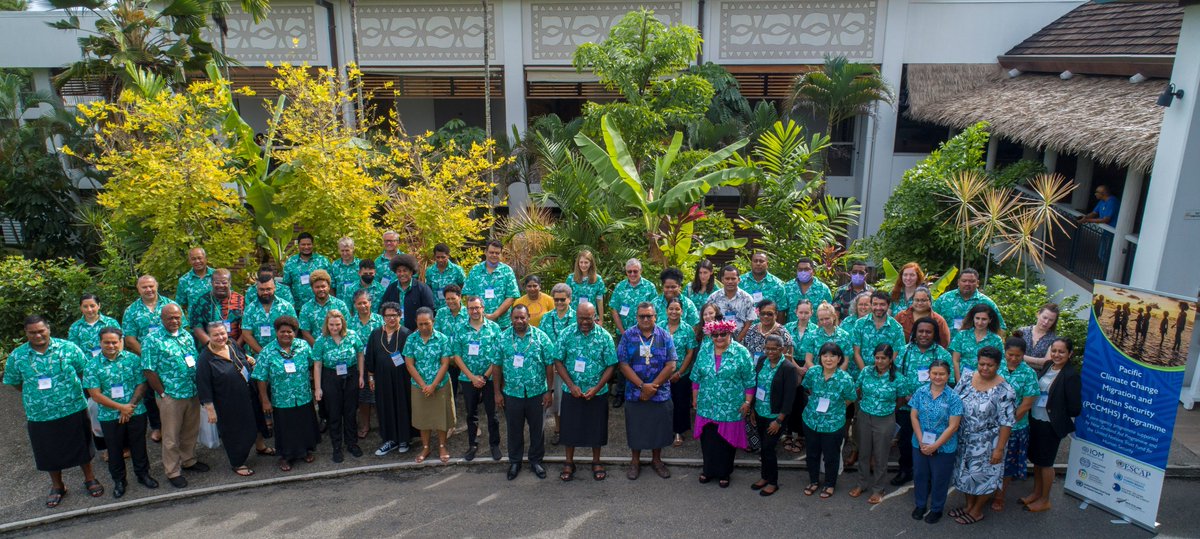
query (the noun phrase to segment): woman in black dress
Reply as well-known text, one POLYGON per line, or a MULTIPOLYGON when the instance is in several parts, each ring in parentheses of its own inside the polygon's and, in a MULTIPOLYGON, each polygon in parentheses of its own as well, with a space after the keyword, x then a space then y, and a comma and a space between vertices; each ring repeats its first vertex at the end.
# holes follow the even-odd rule
POLYGON ((383 445, 374 453, 378 456, 383 456, 394 450, 404 453, 409 450, 409 440, 418 433, 411 426, 410 393, 410 377, 401 354, 410 331, 402 325, 401 308, 397 302, 385 301, 380 308, 385 324, 371 333, 367 340, 364 361, 370 388, 375 391, 377 411, 383 445))
POLYGON ((266 431, 266 425, 257 390, 250 380, 254 360, 243 353, 240 348, 229 343, 227 330, 223 321, 215 321, 206 326, 210 341, 201 351, 196 370, 196 383, 198 396, 209 423, 215 423, 233 471, 239 476, 250 476, 255 472, 245 465, 251 448, 258 446, 258 453, 264 455, 275 455, 274 450, 266 447, 262 437, 266 431))

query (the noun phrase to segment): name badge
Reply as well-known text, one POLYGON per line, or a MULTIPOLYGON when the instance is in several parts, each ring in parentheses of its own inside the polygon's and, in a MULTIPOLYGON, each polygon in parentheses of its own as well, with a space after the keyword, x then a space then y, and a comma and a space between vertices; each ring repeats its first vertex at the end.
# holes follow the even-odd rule
POLYGON ((285 373, 296 373, 297 369, 294 361, 290 360, 285 360, 283 363, 285 373))
POLYGON ((476 342, 468 343, 468 355, 475 356, 479 355, 480 349, 480 344, 476 342))
POLYGON ((344 376, 348 374, 348 365, 344 363, 338 363, 335 368, 336 374, 339 376, 344 376))
POLYGON ((352 292, 355 284, 353 281, 344 281, 343 284, 343 289, 347 292, 352 292))
POLYGON ((195 368, 196 362, 194 356, 190 354, 184 356, 185 365, 189 368, 195 368))
POLYGON ((110 394, 111 398, 116 399, 120 399, 125 397, 125 390, 123 384, 117 384, 110 387, 110 394))
POLYGON ((647 344, 640 344, 639 347, 639 355, 646 357, 650 357, 652 354, 651 350, 651 346, 647 344))
POLYGON ((259 337, 270 337, 272 333, 272 327, 268 325, 259 326, 259 337))
POLYGON ((970 377, 975 371, 975 370, 967 366, 963 365, 961 368, 961 380, 964 380, 970 377))
POLYGON ((513 357, 513 368, 519 368, 523 367, 525 359, 523 354, 515 354, 513 357))
POLYGON ((301 276, 300 274, 300 283, 304 285, 306 285, 310 284, 310 275, 306 274, 302 274, 301 276))
POLYGON ((953 325, 951 329, 954 330, 958 330, 962 327, 963 318, 960 317, 958 318, 953 319, 953 325))
POLYGON ((918 370, 918 381, 923 383, 930 381, 929 371, 929 367, 923 367, 918 370))
POLYGON ((229 332, 232 330, 232 323, 229 321, 225 321, 223 322, 226 330, 229 332))
POLYGON ((819 397, 816 411, 819 413, 824 413, 828 412, 830 404, 830 400, 825 397, 819 397))
POLYGON ((933 432, 923 431, 922 436, 921 443, 924 445, 930 445, 934 444, 937 440, 938 434, 933 432))
POLYGON ((96 346, 91 349, 91 353, 92 357, 96 357, 100 355, 102 349, 98 346, 96 346))
POLYGON ((160 329, 161 326, 157 324, 152 324, 148 326, 147 330, 147 334, 152 333, 160 329))
POLYGON ((383 277, 381 280, 381 285, 385 288, 389 286, 391 282, 391 278, 383 277))
POLYGON ((580 296, 578 299, 578 303, 581 304, 585 302, 590 302, 590 298, 587 296, 580 296))
POLYGON ((250 374, 248 368, 244 365, 241 369, 241 373, 244 379, 244 380, 249 381, 249 378, 250 374))
POLYGON ((758 291, 751 294, 753 301, 757 303, 758 302, 762 301, 763 297, 762 291, 758 291))
POLYGON ((405 360, 401 352, 397 352, 390 355, 394 367, 398 367, 405 364, 405 360))
POLYGON ((574 365, 574 372, 581 373, 585 372, 586 368, 586 360, 583 358, 576 358, 574 365))
POLYGON ((1043 408, 1047 406, 1048 400, 1048 396, 1049 396, 1047 392, 1042 392, 1039 397, 1037 401, 1035 402, 1035 406, 1043 408))
POLYGON ((484 294, 485 299, 493 299, 496 297, 494 288, 489 288, 485 289, 484 294))
POLYGON ((435 290, 435 296, 438 297, 443 297, 444 299, 444 287, 440 287, 435 290))
POLYGON ((760 401, 766 401, 766 389, 761 387, 756 389, 755 398, 760 401))
POLYGON ((724 320, 732 322, 736 322, 737 318, 736 312, 732 311, 726 311, 724 314, 724 320))
POLYGON ((48 390, 52 388, 52 379, 47 376, 40 376, 37 382, 39 390, 48 390))
POLYGON ((630 311, 630 307, 626 305, 622 305, 619 311, 619 315, 623 317, 628 315, 630 311))

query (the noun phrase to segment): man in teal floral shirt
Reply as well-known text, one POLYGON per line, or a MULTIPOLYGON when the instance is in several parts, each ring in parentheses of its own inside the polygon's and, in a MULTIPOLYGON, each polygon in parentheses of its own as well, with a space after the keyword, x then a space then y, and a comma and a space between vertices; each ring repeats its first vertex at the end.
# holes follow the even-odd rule
POLYGON ((777 277, 769 273, 768 269, 769 265, 768 256, 765 252, 757 251, 751 257, 751 272, 742 274, 740 279, 739 288, 751 295, 754 305, 765 299, 770 299, 778 305, 783 305, 784 297, 784 283, 777 277))
MULTIPOLYGON (((460 371, 457 378, 464 398, 467 420, 468 449, 463 458, 467 461, 474 460, 477 451, 478 409, 481 403, 485 409, 490 449, 493 460, 499 460, 501 455, 499 446, 500 442, 499 423, 496 415, 494 383, 492 373, 496 368, 492 365, 499 353, 499 341, 501 330, 497 324, 485 318, 482 298, 473 295, 467 301, 466 310, 468 314, 467 322, 452 328, 453 332, 445 334, 453 339, 452 349, 455 363, 460 371)), ((458 301, 452 293, 451 301, 458 301)))
POLYGON ((463 291, 463 296, 477 296, 483 299, 486 317, 500 325, 503 330, 510 325, 508 310, 521 294, 513 271, 510 266, 500 261, 503 251, 503 244, 497 240, 490 240, 487 245, 484 262, 475 265, 467 276, 463 291))
POLYGON ((188 483, 182 475, 182 470, 201 472, 208 471, 208 466, 196 459, 195 450, 199 430, 200 408, 196 393, 195 374, 198 355, 192 334, 182 329, 182 312, 178 305, 172 304, 163 307, 161 317, 162 329, 148 339, 142 355, 143 374, 150 386, 157 395, 162 424, 162 463, 169 482, 176 488, 186 487, 188 483))
POLYGON ((950 326, 951 338, 959 332, 965 315, 974 306, 981 303, 990 306, 999 319, 1000 329, 1005 329, 1006 325, 998 308, 993 300, 978 290, 979 280, 979 272, 972 268, 966 268, 960 273, 957 283, 957 289, 945 292, 935 300, 932 307, 935 312, 944 318, 950 326))
POLYGON ((809 300, 816 309, 823 302, 832 302, 832 294, 829 287, 815 276, 813 260, 804 256, 796 263, 796 277, 785 284, 784 297, 784 303, 781 313, 787 313, 789 317, 793 316, 797 306, 803 298, 809 300))
POLYGON ((525 448, 524 432, 527 425, 529 433, 529 446, 528 459, 532 470, 538 478, 544 479, 546 474, 542 461, 544 454, 543 411, 552 404, 552 396, 549 390, 553 375, 554 346, 542 331, 529 325, 529 309, 519 305, 513 308, 511 315, 511 327, 501 333, 497 355, 493 361, 496 387, 500 389, 495 395, 497 406, 505 410, 507 428, 509 465, 507 477, 510 481, 517 477, 525 448))
POLYGON ((653 302, 658 293, 654 284, 642 278, 642 263, 635 258, 627 261, 625 265, 625 273, 627 278, 616 285, 609 301, 609 306, 616 329, 616 334, 623 334, 625 330, 636 325, 636 315, 637 305, 643 302, 653 302))
POLYGON ((296 317, 297 313, 293 305, 284 299, 276 296, 276 284, 270 274, 259 273, 259 282, 254 289, 257 294, 256 299, 245 302, 245 313, 242 323, 244 330, 242 334, 247 350, 253 355, 257 355, 265 347, 275 341, 274 322, 279 318, 285 316, 296 317))
POLYGON ((208 293, 211 288, 211 279, 214 269, 208 266, 206 253, 203 248, 197 247, 188 251, 188 259, 192 269, 180 277, 176 288, 175 301, 187 312, 195 299, 208 293))
POLYGON ((434 248, 434 264, 429 266, 425 272, 425 282, 433 290, 435 306, 439 309, 446 306, 444 295, 446 287, 453 284, 461 289, 465 284, 466 277, 462 268, 450 260, 450 249, 445 243, 439 243, 434 248))
POLYGON ((376 271, 377 279, 381 286, 386 289, 390 284, 396 280, 396 276, 391 267, 392 260, 403 252, 399 250, 400 240, 399 233, 389 230, 382 234, 383 252, 374 261, 376 271))
POLYGON ((113 493, 114 498, 121 498, 125 493, 127 482, 124 452, 129 451, 137 481, 147 488, 153 489, 158 487, 157 481, 151 477, 145 439, 147 424, 145 407, 143 401, 145 394, 149 391, 142 371, 140 357, 123 350, 120 328, 104 328, 99 335, 102 351, 100 356, 90 360, 86 366, 83 383, 92 399, 98 404, 97 418, 105 438, 109 472, 114 482, 113 493))
MULTIPOLYGON (((360 260, 355 256, 355 248, 354 239, 347 237, 343 237, 338 242, 339 259, 331 262, 328 270, 331 275, 336 297, 349 305, 353 303, 353 296, 359 287, 360 260)), ((373 261, 369 265, 374 268, 373 261)))
POLYGON ((312 273, 318 270, 328 271, 331 265, 327 258, 319 254, 314 254, 314 239, 311 233, 303 232, 298 237, 297 242, 298 254, 292 256, 285 262, 283 274, 283 283, 290 288, 294 299, 293 304, 303 306, 314 297, 310 282, 310 277, 312 273))

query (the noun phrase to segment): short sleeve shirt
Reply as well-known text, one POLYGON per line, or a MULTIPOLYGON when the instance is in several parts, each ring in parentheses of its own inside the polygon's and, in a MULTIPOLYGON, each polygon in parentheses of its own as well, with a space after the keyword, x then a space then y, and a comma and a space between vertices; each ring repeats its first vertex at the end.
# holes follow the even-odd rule
MULTIPOLYGON (((427 340, 418 333, 411 334, 407 339, 402 353, 412 364, 426 384, 433 383, 442 365, 442 359, 453 355, 451 339, 447 336, 435 330, 427 340)), ((443 377, 437 387, 444 387, 449 377, 448 375, 443 377)), ((416 378, 412 378, 410 382, 413 387, 420 387, 416 378)))
MULTIPOLYGON (((685 296, 679 296, 682 312, 681 319, 685 325, 693 326, 700 322, 700 317, 699 312, 696 306, 690 299, 685 296)), ((652 302, 655 308, 656 314, 656 323, 664 323, 667 319, 667 301, 662 295, 658 295, 652 302)))
POLYGON ((860 294, 864 292, 874 292, 874 287, 868 284, 864 284, 864 289, 855 291, 849 283, 841 286, 834 292, 832 304, 840 317, 844 317, 853 310, 852 304, 855 298, 860 294))
POLYGON ((855 333, 854 338, 856 346, 860 352, 865 366, 870 367, 874 365, 874 351, 878 345, 886 343, 892 346, 893 351, 900 351, 905 345, 904 331, 902 325, 889 315, 881 327, 877 327, 873 316, 862 317, 855 325, 855 333))
POLYGON ((313 400, 311 370, 313 366, 312 350, 304 340, 298 338, 293 341, 289 352, 284 352, 275 341, 264 347, 257 359, 257 363, 252 373, 252 379, 267 383, 269 387, 271 406, 278 408, 292 408, 309 404, 313 400))
MULTIPOLYGON (((1019 407, 1021 400, 1031 397, 1036 397, 1040 395, 1040 389, 1036 372, 1029 365, 1022 361, 1015 370, 1009 370, 1006 366, 1001 370, 1001 374, 1014 391, 1017 407, 1019 407)), ((1028 413, 1013 424, 1013 430, 1020 430, 1028 427, 1030 414, 1028 413)))
POLYGON ((910 395, 909 385, 904 375, 898 372, 880 374, 877 369, 873 367, 860 372, 857 378, 857 384, 861 395, 859 405, 861 411, 875 417, 884 417, 892 414, 896 411, 898 398, 910 395))
POLYGON ((457 285, 461 288, 465 283, 466 277, 463 269, 452 261, 448 261, 445 269, 439 269, 436 264, 430 265, 425 272, 425 282, 432 289, 434 297, 435 307, 439 309, 446 306, 444 295, 444 291, 447 286, 451 284, 457 285))
POLYGON ((347 320, 347 327, 358 335, 360 343, 358 351, 365 354, 366 342, 372 332, 376 329, 383 326, 384 321, 381 315, 374 313, 371 314, 367 323, 363 323, 357 313, 349 316, 347 320))
POLYGON ((826 433, 836 432, 845 426, 846 418, 846 401, 853 401, 857 399, 855 383, 850 374, 842 370, 836 370, 832 376, 825 378, 822 368, 812 368, 807 371, 802 386, 810 391, 808 402, 802 414, 805 425, 817 432, 826 433))
MULTIPOLYGON (((499 326, 493 321, 483 318, 480 328, 476 329, 468 322, 457 327, 453 337, 452 355, 460 357, 473 375, 482 376, 494 362, 499 353, 499 341, 502 331, 499 326)), ((460 373, 458 380, 465 382, 471 381, 464 373, 460 373)))
POLYGON ((969 369, 973 371, 976 369, 979 350, 985 347, 992 346, 1003 352, 1005 345, 999 336, 990 332, 981 340, 976 340, 975 331, 960 331, 951 339, 950 351, 960 353, 960 364, 963 369, 969 369))
MULTIPOLYGON (((110 359, 102 355, 88 360, 83 379, 83 387, 88 389, 97 388, 106 396, 119 404, 127 404, 132 400, 136 388, 145 382, 140 358, 130 352, 122 350, 115 359, 110 359)), ((98 406, 97 421, 117 421, 121 412, 103 405, 98 406)), ((146 412, 143 399, 134 409, 133 415, 140 415, 146 412)))
MULTIPOLYGON (((657 325, 671 335, 675 349, 676 359, 677 363, 676 368, 676 372, 680 372, 683 367, 683 362, 686 357, 688 351, 696 348, 694 327, 681 323, 672 334, 670 331, 668 323, 665 320, 657 325)), ((688 373, 682 373, 683 376, 688 373)))
MULTIPOLYGON (((312 272, 319 270, 328 270, 331 266, 329 260, 322 255, 314 253, 307 261, 303 260, 299 254, 293 255, 285 262, 283 274, 283 284, 289 286, 296 304, 303 305, 314 298, 309 278, 312 272)), ((330 293, 335 293, 337 289, 333 288, 330 293)), ((330 286, 337 286, 334 282, 330 286)))
POLYGON ((99 357, 101 353, 99 342, 99 332, 106 327, 121 328, 120 324, 114 319, 101 314, 96 322, 90 325, 82 317, 71 325, 68 332, 68 340, 75 344, 84 352, 86 357, 91 358, 99 357))
MULTIPOLYGON (((148 308, 140 298, 135 300, 125 311, 122 317, 122 329, 125 336, 135 338, 144 345, 147 336, 161 329, 161 312, 164 306, 176 303, 160 294, 154 309, 148 308)), ((182 327, 188 327, 186 316, 182 322, 182 327)))
POLYGON ((175 297, 175 301, 180 305, 184 312, 188 312, 192 305, 194 300, 211 292, 211 281, 214 270, 210 267, 206 269, 204 277, 197 276, 193 271, 189 271, 178 278, 175 297))
MULTIPOLYGON (((395 281, 397 277, 390 267, 392 259, 386 253, 382 253, 374 259, 374 263, 376 270, 376 279, 385 289, 390 283, 395 281)), ((403 253, 397 250, 397 255, 403 253)))
MULTIPOLYGON (((290 288, 282 283, 281 278, 276 277, 276 288, 275 295, 276 299, 283 299, 295 306, 296 304, 290 288)), ((246 288, 244 295, 248 303, 258 303, 257 282, 246 288)))
POLYGON ((1109 218, 1108 226, 1115 226, 1116 211, 1119 206, 1118 198, 1114 196, 1110 196, 1108 199, 1097 202, 1094 211, 1097 215, 1098 218, 1109 218))
MULTIPOLYGON (((342 299, 349 306, 353 306, 353 297, 361 290, 366 289, 371 303, 371 310, 374 312, 379 312, 382 303, 382 299, 386 289, 376 280, 366 287, 361 286, 361 282, 356 284, 354 291, 349 295, 349 299, 342 299)), ((400 309, 403 309, 402 304, 400 309)))
POLYGON ((768 273, 759 281, 752 272, 747 272, 740 277, 739 288, 749 294, 755 304, 765 299, 769 299, 775 302, 779 307, 784 302, 784 282, 772 274, 768 273))
MULTIPOLYGON (((908 403, 913 410, 917 411, 919 424, 923 432, 929 432, 939 437, 949 426, 950 417, 961 417, 963 413, 963 406, 960 398, 950 387, 945 387, 937 398, 933 397, 930 386, 926 385, 916 390, 908 403)), ((938 453, 949 454, 955 453, 957 449, 957 432, 949 437, 948 441, 937 450, 938 453)), ((915 432, 911 443, 915 449, 920 446, 920 441, 915 432)))
POLYGON ((784 342, 783 344, 784 348, 794 348, 794 342, 793 338, 783 325, 776 324, 772 330, 765 335, 760 330, 762 324, 756 324, 749 329, 743 343, 743 344, 756 360, 764 356, 766 339, 767 335, 775 335, 780 337, 784 342))
POLYGON ((586 275, 583 282, 577 281, 574 275, 572 274, 567 276, 566 283, 572 292, 572 303, 576 306, 583 301, 587 301, 595 305, 599 305, 599 300, 603 299, 606 293, 606 285, 602 277, 598 273, 595 277, 595 282, 587 282, 586 275))
POLYGON ((367 335, 362 335, 352 330, 347 330, 346 335, 338 342, 328 335, 323 335, 315 341, 312 350, 313 361, 321 363, 324 368, 336 370, 339 364, 345 364, 347 369, 357 367, 357 357, 364 345, 363 341, 367 338, 367 335))
POLYGON ((457 335, 460 330, 462 325, 467 323, 469 319, 469 315, 465 306, 461 306, 457 314, 451 312, 448 307, 444 306, 436 310, 434 321, 434 329, 439 332, 452 337, 457 335))
POLYGON ((932 306, 933 311, 942 316, 950 326, 951 334, 957 334, 960 330, 964 317, 969 310, 976 305, 983 304, 990 306, 997 316, 1002 329, 1006 327, 1003 317, 993 300, 978 290, 969 298, 963 298, 960 292, 956 289, 945 292, 936 299, 932 306))
POLYGON ((242 322, 244 330, 250 332, 250 334, 260 346, 264 348, 275 341, 274 321, 283 316, 290 316, 295 317, 297 314, 292 304, 287 301, 277 297, 271 304, 268 312, 258 301, 248 302, 242 322))
POLYGON ((84 354, 75 344, 63 339, 51 338, 45 353, 38 353, 27 343, 16 348, 8 357, 2 382, 8 385, 21 386, 22 402, 28 422, 39 422, 56 420, 78 412, 86 408, 81 379, 85 369, 86 361, 84 354))
MULTIPOLYGON (((809 322, 805 325, 802 332, 800 331, 799 320, 793 320, 783 325, 785 329, 791 338, 794 344, 798 347, 803 346, 804 339, 808 334, 820 329, 815 323, 809 322)), ((803 360, 803 351, 797 348, 796 353, 798 360, 803 360)))
POLYGON ((756 414, 762 417, 773 419, 779 415, 771 412, 770 407, 771 394, 773 379, 781 363, 786 360, 782 359, 772 367, 769 360, 760 360, 761 366, 757 372, 756 377, 756 392, 754 408, 756 414))
POLYGON ((544 314, 552 312, 555 310, 553 299, 549 294, 541 293, 537 300, 531 300, 527 295, 523 295, 514 301, 514 305, 524 305, 528 310, 530 317, 529 323, 534 326, 539 326, 542 318, 544 314))
POLYGON ((784 312, 788 313, 789 318, 793 316, 797 305, 803 300, 807 300, 811 302, 815 313, 815 308, 823 302, 832 302, 832 294, 829 287, 819 279, 814 276, 806 291, 802 289, 800 283, 795 279, 789 280, 785 285, 785 303, 784 312))
POLYGON ((806 358, 808 354, 812 354, 815 365, 819 358, 819 352, 822 346, 830 342, 834 342, 841 348, 843 353, 848 360, 853 357, 853 339, 852 335, 841 328, 836 328, 832 335, 828 334, 825 330, 818 326, 807 331, 800 346, 806 358))
MULTIPOLYGON (((923 352, 915 343, 910 343, 903 350, 897 354, 896 362, 897 370, 905 375, 911 392, 915 392, 917 388, 930 385, 928 370, 933 361, 940 360, 952 366, 952 357, 946 349, 935 343, 923 352)), ((952 385, 955 381, 952 368, 949 374, 948 384, 952 385)))
POLYGON ((327 313, 332 310, 337 310, 348 318, 353 315, 346 304, 334 296, 330 296, 323 305, 318 303, 316 299, 312 299, 305 303, 301 309, 299 319, 301 329, 308 332, 315 337, 319 336, 323 333, 324 323, 327 313))
POLYGON ((504 383, 503 394, 516 398, 524 398, 540 396, 547 392, 546 368, 552 364, 555 353, 555 346, 540 328, 529 327, 524 336, 517 336, 511 327, 503 330, 499 342, 499 352, 493 363, 502 369, 504 383))
POLYGON ((234 292, 230 292, 229 296, 224 299, 217 299, 211 293, 192 298, 192 304, 189 312, 190 328, 199 329, 207 333, 207 325, 212 322, 224 322, 228 333, 231 340, 236 340, 241 336, 242 321, 245 308, 244 297, 234 292))
MULTIPOLYGON (((486 315, 492 313, 507 299, 515 300, 521 296, 513 270, 507 264, 499 263, 491 272, 487 271, 487 262, 482 262, 474 266, 470 271, 466 279, 463 292, 463 296, 476 296, 482 298, 486 315)), ((509 317, 505 315, 496 320, 501 328, 508 328, 511 324, 509 317)))
POLYGON ((739 288, 732 299, 727 297, 724 289, 718 289, 708 298, 708 302, 716 305, 724 320, 734 322, 740 326, 747 322, 753 322, 758 320, 757 311, 752 297, 745 291, 739 288))
MULTIPOLYGON (((672 337, 663 329, 655 326, 649 339, 643 337, 640 329, 635 326, 624 331, 617 347, 617 358, 620 362, 628 365, 643 382, 650 383, 663 371, 668 363, 676 362, 677 355, 672 337)), ((641 388, 633 385, 632 381, 627 380, 625 386, 625 400, 635 401, 641 398, 641 388)), ((650 400, 652 402, 661 402, 670 400, 670 384, 663 384, 650 400)))
POLYGON ((566 314, 560 317, 556 311, 549 312, 543 315, 538 326, 551 339, 556 341, 566 332, 571 329, 576 327, 577 321, 575 311, 573 308, 568 307, 566 314))
POLYGON ((732 422, 741 420, 740 408, 746 400, 747 391, 753 391, 755 386, 754 373, 755 364, 748 351, 740 343, 731 342, 718 363, 713 345, 708 342, 701 347, 691 374, 692 380, 698 387, 696 415, 718 422, 732 422))
POLYGON ((636 325, 637 306, 643 302, 652 302, 658 294, 654 284, 644 278, 639 281, 637 286, 631 285, 627 279, 620 281, 616 286, 607 307, 616 311, 622 322, 622 327, 630 328, 636 325))
MULTIPOLYGON (((617 359, 613 337, 605 330, 597 326, 585 334, 576 327, 566 330, 560 337, 556 347, 557 359, 561 361, 573 383, 585 392, 598 384, 605 370, 617 364, 617 359)), ((608 384, 604 384, 596 395, 606 395, 608 391, 608 384)), ((562 390, 566 393, 570 392, 567 383, 562 383, 562 390)))
POLYGON ((156 373, 160 379, 165 394, 174 399, 189 399, 196 396, 195 374, 196 370, 197 354, 195 343, 191 333, 181 329, 173 335, 163 330, 157 332, 144 344, 142 352, 142 368, 156 373))
POLYGON ((338 298, 349 304, 352 303, 352 296, 359 286, 360 280, 358 272, 360 260, 354 257, 350 263, 345 263, 339 258, 330 263, 328 271, 331 275, 333 290, 338 298))
POLYGON ((704 305, 708 302, 708 299, 715 290, 702 291, 696 292, 694 291, 690 283, 684 290, 684 294, 691 300, 698 310, 702 309, 704 305))

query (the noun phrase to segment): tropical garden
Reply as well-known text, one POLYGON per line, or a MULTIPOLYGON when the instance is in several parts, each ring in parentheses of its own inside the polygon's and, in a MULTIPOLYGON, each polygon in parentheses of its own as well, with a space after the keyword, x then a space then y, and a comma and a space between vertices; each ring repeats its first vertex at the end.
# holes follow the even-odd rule
MULTIPOLYGON (((689 273, 702 258, 727 261, 747 270, 754 249, 769 253, 775 273, 785 278, 801 257, 814 258, 823 281, 843 283, 849 261, 868 260, 883 287, 895 281, 894 266, 917 260, 935 280, 968 266, 980 268, 1010 327, 1032 322, 1038 305, 1055 295, 1036 282, 1048 227, 1064 226, 1049 207, 1070 193, 1066 182, 1026 162, 985 173, 986 124, 964 130, 907 173, 886 206, 884 223, 873 237, 851 241, 861 209, 857 201, 828 196, 824 185, 833 128, 896 98, 874 67, 829 57, 820 68, 797 77, 788 100, 749 103, 732 75, 716 63, 695 64, 702 40, 694 27, 662 24, 648 11, 630 12, 613 27, 605 41, 579 46, 572 63, 622 98, 585 104, 579 118, 538 117, 524 130, 489 138, 484 130, 455 121, 426 134, 407 132, 396 112, 370 106, 393 97, 391 88, 369 93, 353 63, 339 70, 286 64, 274 65, 276 99, 257 99, 269 119, 261 139, 234 105, 255 95, 230 83, 220 35, 230 4, 222 0, 120 0, 109 10, 100 0, 52 0, 69 15, 54 26, 84 31, 79 43, 86 59, 67 67, 54 82, 103 81, 104 98, 69 109, 51 95, 30 91, 29 74, 15 71, 0 72, 0 112, 7 127, 0 136, 0 213, 21 225, 23 243, 0 261, 0 359, 20 335, 20 319, 29 312, 45 312, 59 330, 76 317, 79 293, 93 291, 114 314, 133 299, 136 275, 154 274, 169 295, 176 277, 189 269, 184 254, 191 246, 205 246, 211 266, 231 267, 244 281, 261 262, 283 263, 301 231, 314 234, 319 251, 331 256, 343 235, 355 239, 362 256, 372 256, 383 230, 399 231, 403 250, 428 263, 435 243, 446 243, 460 262, 473 265, 488 237, 505 240, 507 261, 519 275, 537 273, 548 283, 563 280, 580 250, 594 251, 606 282, 621 280, 624 260, 639 257, 650 279, 667 266, 689 273), (513 183, 526 183, 532 204, 498 213, 513 183), (713 206, 715 193, 737 195, 735 211, 713 206), (94 28, 81 28, 82 11, 100 16, 94 28), (1027 185, 1036 196, 1015 196, 1016 184, 1027 185), (40 107, 49 112, 30 121, 25 113, 40 107), (209 27, 217 29, 217 44, 204 40, 209 27)), ((258 18, 270 9, 264 0, 243 0, 242 9, 258 18)), ((1083 326, 1064 319, 1067 332, 1084 332, 1083 326)))

